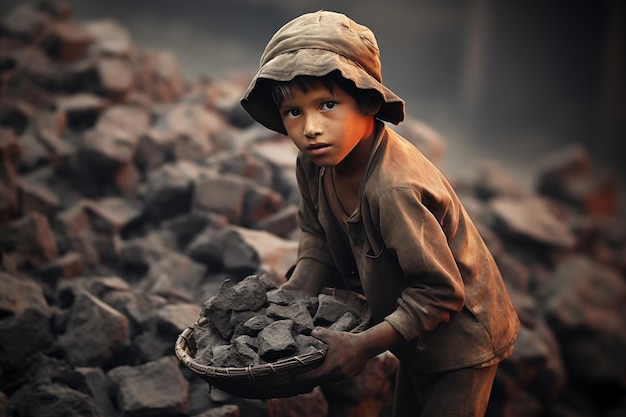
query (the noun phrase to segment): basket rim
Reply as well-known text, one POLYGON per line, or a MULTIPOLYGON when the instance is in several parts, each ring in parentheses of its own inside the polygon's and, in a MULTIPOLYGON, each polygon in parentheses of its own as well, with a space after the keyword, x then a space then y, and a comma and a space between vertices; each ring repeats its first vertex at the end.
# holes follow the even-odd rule
POLYGON ((189 346, 189 339, 193 332, 195 327, 207 325, 208 321, 206 317, 201 317, 195 324, 187 328, 179 335, 175 344, 175 354, 187 367, 196 373, 212 377, 245 378, 253 381, 257 377, 271 375, 287 369, 291 369, 303 366, 312 365, 324 359, 327 351, 315 348, 312 352, 280 359, 274 362, 244 367, 218 367, 210 365, 204 365, 194 360, 188 352, 189 346))

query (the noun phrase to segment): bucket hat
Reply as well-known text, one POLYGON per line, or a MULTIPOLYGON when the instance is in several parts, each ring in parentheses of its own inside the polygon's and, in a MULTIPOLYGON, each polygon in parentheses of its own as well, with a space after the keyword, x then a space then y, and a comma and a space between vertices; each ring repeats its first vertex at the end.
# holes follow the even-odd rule
POLYGON ((382 84, 382 75, 379 48, 373 32, 368 28, 357 23, 341 13, 320 10, 316 12, 304 14, 288 22, 273 35, 261 56, 259 69, 241 100, 241 105, 256 121, 270 129, 283 134, 287 133, 273 99, 267 80, 288 81, 299 75, 324 76, 334 71, 339 71, 342 77, 351 80, 357 88, 376 91, 382 96, 382 105, 376 117, 382 120, 397 124, 404 120, 405 113, 403 100, 382 84))

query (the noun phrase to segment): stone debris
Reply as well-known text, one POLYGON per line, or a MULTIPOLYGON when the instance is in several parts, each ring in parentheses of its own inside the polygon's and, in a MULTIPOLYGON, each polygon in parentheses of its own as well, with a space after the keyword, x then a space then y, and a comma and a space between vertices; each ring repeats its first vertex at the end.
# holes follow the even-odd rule
MULTIPOLYGON (((259 345, 259 334, 275 323, 289 321, 297 352, 325 348, 309 336, 312 324, 347 330, 354 324, 353 312, 330 310, 332 300, 277 290, 297 256, 299 194, 294 173, 297 150, 288 138, 253 124, 238 102, 250 79, 240 75, 184 80, 172 51, 137 49, 129 31, 113 20, 74 21, 71 7, 62 1, 21 2, 0 19, 0 71, 2 92, 0 106, 0 416, 241 416, 249 417, 335 415, 374 417, 390 415, 397 360, 388 352, 371 360, 362 374, 352 380, 315 389, 309 394, 263 402, 242 399, 215 389, 208 393, 207 383, 175 360, 173 349, 178 334, 204 314, 216 325, 193 342, 206 361, 235 347, 243 364, 263 351, 272 359, 294 349, 290 339, 286 351, 259 345), (251 275, 263 277, 264 291, 242 282, 251 275), (208 308, 204 302, 223 292, 225 299, 208 308)), ((576 146, 545 156, 529 189, 518 184, 497 161, 489 161, 477 174, 450 179, 498 263, 523 325, 512 357, 500 364, 488 415, 520 416, 565 415, 573 417, 626 415, 626 343, 626 228, 621 203, 625 200, 617 176, 598 167, 584 147, 576 146)), ((445 142, 437 132, 409 116, 399 130, 437 165, 444 158, 445 142)), ((277 332, 267 333, 263 343, 270 342, 277 332)))

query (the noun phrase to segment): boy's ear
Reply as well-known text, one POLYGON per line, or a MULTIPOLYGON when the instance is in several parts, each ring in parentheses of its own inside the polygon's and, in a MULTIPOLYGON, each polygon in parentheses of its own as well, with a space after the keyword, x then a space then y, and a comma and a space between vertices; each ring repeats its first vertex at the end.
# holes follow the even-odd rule
POLYGON ((361 106, 361 111, 362 109, 363 114, 372 116, 376 115, 379 111, 382 105, 382 99, 378 93, 374 92, 369 92, 363 95, 361 106))

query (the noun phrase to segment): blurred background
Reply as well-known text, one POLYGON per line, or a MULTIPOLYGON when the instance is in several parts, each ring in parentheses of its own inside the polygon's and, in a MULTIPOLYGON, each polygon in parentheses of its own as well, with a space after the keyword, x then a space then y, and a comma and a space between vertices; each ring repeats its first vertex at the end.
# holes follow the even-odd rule
MULTIPOLYGON (((498 159, 515 178, 527 184, 536 165, 543 155, 573 144, 581 144, 591 153, 598 169, 615 170, 624 178, 623 156, 626 149, 626 2, 619 0, 570 1, 420 0, 309 0, 230 0, 226 1, 110 0, 64 0, 72 6, 75 20, 115 19, 129 30, 136 47, 143 49, 167 49, 174 53, 186 78, 227 76, 234 73, 252 74, 267 41, 282 24, 303 13, 322 9, 338 11, 371 28, 377 36, 382 57, 384 83, 407 101, 407 114, 430 125, 443 134, 448 145, 443 169, 450 173, 462 173, 485 159, 498 159)), ((4 0, 0 7, 2 14, 21 2, 16 0, 4 0)))

